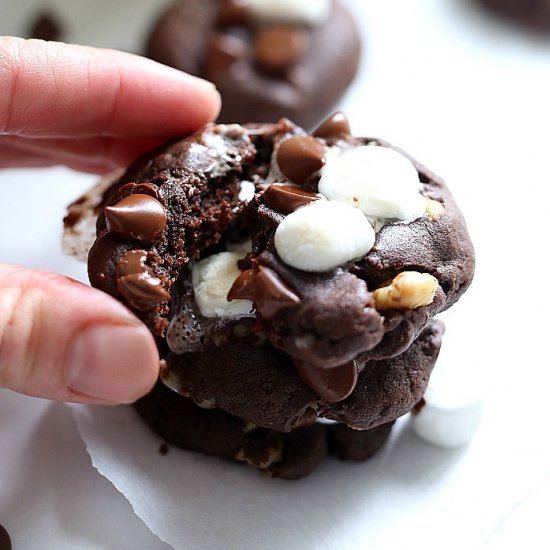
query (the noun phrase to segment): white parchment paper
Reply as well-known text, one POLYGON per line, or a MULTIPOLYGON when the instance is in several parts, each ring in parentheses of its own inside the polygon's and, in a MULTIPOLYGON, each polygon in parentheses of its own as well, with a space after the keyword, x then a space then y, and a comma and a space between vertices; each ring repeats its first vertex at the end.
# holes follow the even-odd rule
POLYGON ((178 549, 197 550, 206 548, 275 549, 284 548, 317 549, 396 548, 406 540, 422 541, 424 548, 476 548, 489 539, 503 517, 530 492, 537 479, 528 473, 507 483, 503 492, 501 466, 493 464, 495 445, 488 432, 475 439, 469 447, 447 450, 436 448, 417 439, 404 421, 399 423, 389 443, 377 456, 363 464, 346 463, 327 458, 309 478, 295 482, 266 478, 250 468, 174 448, 164 457, 158 452, 162 441, 144 424, 131 407, 108 408, 83 406, 73 409, 77 424, 95 467, 112 482, 129 500, 138 516, 162 539, 178 549))

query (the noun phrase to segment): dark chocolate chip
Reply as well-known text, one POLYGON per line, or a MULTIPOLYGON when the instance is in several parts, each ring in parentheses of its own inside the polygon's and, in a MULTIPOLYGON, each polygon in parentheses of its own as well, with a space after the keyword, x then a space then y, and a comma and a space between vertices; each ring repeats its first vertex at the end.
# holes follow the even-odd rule
POLYGON ((162 456, 166 456, 168 453, 170 449, 167 443, 162 443, 159 448, 158 451, 162 456))
POLYGON ((284 74, 287 68, 295 64, 303 57, 310 47, 310 35, 306 30, 295 26, 285 25, 274 25, 262 30, 257 33, 254 45, 257 63, 267 74, 278 75, 284 74))
POLYGON ((144 194, 158 199, 158 189, 155 185, 148 183, 139 183, 131 182, 124 185, 120 188, 120 193, 128 192, 128 194, 144 194))
POLYGON ((161 302, 170 298, 170 294, 164 289, 160 280, 146 273, 138 273, 124 276, 117 279, 117 289, 127 303, 136 309, 141 310, 147 310, 151 309, 161 302))
POLYGON ((147 258, 147 252, 144 250, 130 250, 123 255, 119 260, 116 266, 116 275, 118 279, 125 276, 134 274, 147 273, 147 269, 145 265, 145 262, 147 258))
POLYGON ((422 397, 416 404, 412 410, 412 412, 411 410, 412 415, 418 415, 425 406, 426 405, 426 401, 424 397, 422 397))
POLYGON ((342 365, 329 369, 325 368, 321 368, 306 362, 295 360, 295 364, 300 377, 304 383, 314 390, 320 397, 329 402, 338 402, 343 400, 349 396, 355 388, 358 378, 358 373, 355 361, 351 361, 342 365))
POLYGON ((0 550, 11 550, 12 548, 12 544, 10 536, 5 528, 0 524, 0 550))
POLYGON ((303 183, 314 173, 321 169, 324 165, 326 161, 324 146, 314 138, 310 136, 294 136, 281 143, 277 152, 277 162, 283 174, 292 181, 296 183, 303 183))
POLYGON ((300 299, 284 281, 279 276, 276 272, 269 268, 262 266, 258 266, 257 268, 244 271, 236 280, 230 290, 227 297, 229 301, 236 299, 247 299, 252 300, 255 304, 256 309, 264 318, 269 319, 276 315, 281 309, 294 306, 300 303, 300 299))
POLYGON ((207 47, 207 51, 204 60, 204 70, 210 75, 217 74, 228 71, 233 63, 247 56, 248 52, 248 45, 240 38, 227 34, 216 34, 211 39, 207 47))
POLYGON ((62 30, 58 21, 49 13, 43 13, 35 20, 30 29, 29 34, 30 38, 39 39, 49 41, 59 41, 62 35, 62 30))
POLYGON ((216 25, 222 27, 248 25, 250 21, 250 13, 248 0, 222 0, 219 9, 216 20, 216 25))
POLYGON ((263 198, 267 205, 279 212, 285 214, 290 214, 298 208, 304 206, 320 199, 319 196, 311 192, 304 190, 297 186, 284 184, 271 184, 263 194, 263 198))
POLYGON ((165 207, 155 198, 145 194, 134 194, 126 197, 114 205, 105 208, 106 223, 110 234, 126 239, 131 239, 148 244, 152 242, 157 234, 165 228, 167 221, 165 207))
POLYGON ((318 127, 313 133, 315 137, 328 139, 335 138, 342 138, 351 135, 351 130, 349 122, 346 116, 342 112, 338 111, 330 116, 322 123, 318 127))

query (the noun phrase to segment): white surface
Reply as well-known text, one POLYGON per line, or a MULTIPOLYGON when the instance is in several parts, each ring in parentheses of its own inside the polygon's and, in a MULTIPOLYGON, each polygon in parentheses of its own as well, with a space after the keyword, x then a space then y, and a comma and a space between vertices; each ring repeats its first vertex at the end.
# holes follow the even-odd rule
MULTIPOLYGON (((530 549, 550 547, 547 515, 550 499, 550 444, 546 419, 549 381, 546 314, 549 303, 545 282, 548 228, 544 223, 550 179, 550 76, 550 43, 494 21, 464 0, 359 0, 367 45, 363 71, 343 105, 357 135, 380 136, 398 144, 447 179, 467 219, 478 254, 477 276, 469 294, 448 314, 444 346, 435 376, 445 377, 447 364, 464 368, 464 387, 487 388, 487 409, 481 426, 470 447, 448 451, 430 447, 406 431, 372 462, 360 466, 328 462, 309 479, 295 484, 265 481, 244 469, 183 453, 170 453, 166 459, 172 462, 181 456, 181 477, 187 481, 195 471, 207 474, 200 492, 194 484, 180 495, 188 529, 177 548, 198 549, 205 535, 213 548, 243 547, 256 541, 258 547, 317 548, 393 548, 410 544, 409 533, 420 534, 412 543, 424 549, 483 546, 496 549, 527 545, 530 549), (277 511, 275 528, 268 525, 263 514, 284 500, 290 508, 277 511), (228 541, 220 527, 231 517, 237 522, 232 531, 235 540, 228 541), (239 495, 253 484, 262 490, 246 501, 239 495), (224 503, 220 497, 232 490, 237 500, 224 503), (324 514, 328 502, 339 507, 324 514)), ((1 391, 0 396, 0 522, 8 528, 18 548, 123 548, 122 535, 130 548, 163 548, 132 515, 129 504, 89 465, 74 427, 62 408, 1 391)), ((64 205, 79 194, 91 180, 60 169, 37 171, 5 171, 0 174, 0 260, 56 270, 84 278, 84 268, 60 255, 60 221, 64 205)), ((52 0, 51 5, 62 5, 66 15, 80 7, 86 14, 70 33, 79 41, 138 49, 134 38, 118 17, 127 9, 139 28, 144 28, 145 12, 160 2, 99 1, 95 2, 52 0)), ((23 18, 12 15, 30 11, 35 2, 0 0, 0 32, 21 32, 23 18)), ((111 415, 125 419, 126 412, 100 409, 87 422, 110 420, 111 415)), ((135 466, 139 456, 122 456, 135 466)), ((97 443, 104 449, 112 434, 97 443)))

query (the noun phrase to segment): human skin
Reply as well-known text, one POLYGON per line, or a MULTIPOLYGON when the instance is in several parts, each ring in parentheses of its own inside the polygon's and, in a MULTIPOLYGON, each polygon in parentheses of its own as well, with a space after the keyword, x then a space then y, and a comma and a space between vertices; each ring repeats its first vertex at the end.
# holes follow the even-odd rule
MULTIPOLYGON (((11 37, 0 37, 0 167, 41 167, 62 164, 78 170, 103 174, 130 163, 143 152, 171 138, 191 132, 216 117, 220 107, 219 95, 211 84, 149 60, 122 52, 11 37)), ((60 275, 0 264, 0 386, 29 395, 58 400, 99 404, 130 403, 149 391, 158 377, 159 359, 153 337, 134 315, 111 297, 76 281, 60 275)))

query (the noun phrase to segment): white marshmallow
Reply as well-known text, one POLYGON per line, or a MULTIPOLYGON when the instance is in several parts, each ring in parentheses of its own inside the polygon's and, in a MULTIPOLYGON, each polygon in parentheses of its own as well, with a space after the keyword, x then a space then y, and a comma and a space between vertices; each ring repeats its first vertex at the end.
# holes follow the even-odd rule
POLYGON ((407 158, 390 148, 378 146, 364 146, 343 152, 340 156, 329 155, 319 183, 319 192, 331 200, 344 202, 360 208, 368 217, 375 218, 413 220, 423 215, 426 207, 426 199, 420 193, 421 186, 417 170, 407 158))
POLYGON ((192 271, 192 280, 195 300, 201 311, 205 317, 239 317, 251 315, 253 308, 252 301, 243 299, 228 301, 227 295, 235 280, 241 273, 237 266, 237 261, 242 258, 242 254, 231 252, 223 252, 208 257, 194 264, 192 271))
POLYGON ((240 188, 238 197, 240 201, 248 202, 254 198, 255 192, 255 187, 254 183, 246 180, 240 181, 240 188))
POLYGON ((334 202, 321 200, 298 209, 286 217, 277 228, 275 235, 275 247, 283 262, 295 268, 310 272, 320 272, 332 269, 346 262, 365 255, 374 245, 375 233, 368 220, 360 210, 342 202, 334 202))
POLYGON ((298 23, 302 23, 308 25, 317 25, 328 19, 331 9, 331 0, 249 0, 249 8, 253 16, 257 21, 269 23, 275 21, 279 22, 298 23))
POLYGON ((437 392, 434 388, 429 386, 424 397, 425 404, 417 415, 411 415, 411 422, 413 430, 422 439, 437 446, 448 448, 462 445, 471 440, 481 421, 485 404, 481 399, 477 399, 461 403, 445 398, 444 393, 437 392))

